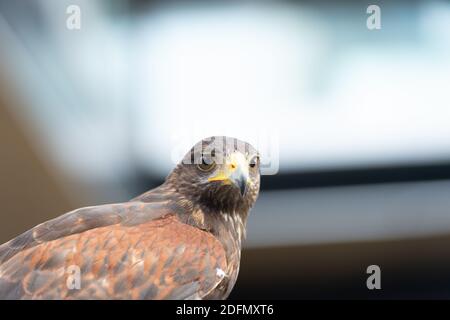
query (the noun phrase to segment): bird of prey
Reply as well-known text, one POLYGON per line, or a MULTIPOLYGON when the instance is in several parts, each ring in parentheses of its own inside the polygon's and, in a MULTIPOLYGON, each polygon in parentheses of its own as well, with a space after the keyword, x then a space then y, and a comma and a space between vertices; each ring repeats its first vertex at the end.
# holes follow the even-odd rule
POLYGON ((0 246, 0 299, 224 299, 228 297, 236 281, 240 265, 241 243, 245 235, 247 216, 258 195, 260 180, 258 152, 249 144, 233 138, 218 136, 204 139, 194 146, 168 176, 163 184, 127 202, 80 208, 38 225, 6 243, 0 246))

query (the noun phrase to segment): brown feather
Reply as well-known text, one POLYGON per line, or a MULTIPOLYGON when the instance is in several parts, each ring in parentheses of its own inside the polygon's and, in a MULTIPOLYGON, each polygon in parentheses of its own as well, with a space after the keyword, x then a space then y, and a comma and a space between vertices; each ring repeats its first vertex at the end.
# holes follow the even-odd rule
POLYGON ((198 229, 180 222, 176 216, 169 215, 163 218, 135 226, 127 226, 117 225, 102 227, 43 243, 18 253, 1 266, 1 279, 8 284, 8 291, 13 293, 7 298, 14 299, 76 299, 88 297, 92 299, 139 299, 144 297, 153 299, 188 298, 200 298, 206 296, 222 279, 216 275, 215 268, 227 269, 225 252, 220 242, 211 235, 198 229), (68 271, 70 266, 78 266, 81 270, 81 289, 70 289, 67 285, 68 271), (21 266, 20 277, 17 276, 17 266, 21 266), (47 263, 54 258, 56 263, 47 263), (77 244, 73 247, 72 240, 77 244))
MULTIPOLYGON (((245 234, 245 226, 248 212, 255 201, 259 190, 259 169, 251 171, 252 187, 244 198, 233 187, 202 183, 204 179, 195 164, 186 164, 182 162, 171 173, 164 184, 126 203, 110 204, 78 209, 41 224, 0 246, 0 299, 222 299, 227 297, 235 284, 239 269, 241 244, 245 234), (68 282, 73 275, 69 272, 74 267, 80 269, 80 289, 69 287, 68 282)), ((224 137, 216 137, 212 141, 199 143, 202 147, 212 146, 224 137)), ((256 150, 246 144, 248 156, 256 155, 256 150)), ((191 157, 199 149, 195 146, 185 157, 191 157)), ((224 153, 234 152, 234 148, 222 150, 224 153)))

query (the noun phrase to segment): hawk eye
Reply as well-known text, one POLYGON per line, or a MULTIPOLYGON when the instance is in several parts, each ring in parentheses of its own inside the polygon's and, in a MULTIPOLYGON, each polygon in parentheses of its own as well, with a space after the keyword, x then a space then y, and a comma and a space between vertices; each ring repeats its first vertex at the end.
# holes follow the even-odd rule
POLYGON ((201 163, 197 165, 198 169, 201 171, 206 172, 210 171, 215 167, 216 163, 211 159, 207 159, 203 156, 202 155, 201 163))
POLYGON ((259 156, 255 156, 250 160, 249 165, 251 168, 255 168, 259 162, 259 156))

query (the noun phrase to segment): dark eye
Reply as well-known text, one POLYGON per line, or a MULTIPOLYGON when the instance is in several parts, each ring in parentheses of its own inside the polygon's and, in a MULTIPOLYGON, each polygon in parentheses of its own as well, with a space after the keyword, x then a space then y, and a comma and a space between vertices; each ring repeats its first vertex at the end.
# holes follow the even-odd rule
POLYGON ((259 156, 255 156, 250 160, 249 165, 251 168, 255 168, 258 165, 259 161, 259 156))
POLYGON ((216 164, 213 160, 209 159, 206 158, 202 156, 202 158, 201 163, 197 165, 198 169, 204 172, 206 172, 210 171, 214 168, 216 164))

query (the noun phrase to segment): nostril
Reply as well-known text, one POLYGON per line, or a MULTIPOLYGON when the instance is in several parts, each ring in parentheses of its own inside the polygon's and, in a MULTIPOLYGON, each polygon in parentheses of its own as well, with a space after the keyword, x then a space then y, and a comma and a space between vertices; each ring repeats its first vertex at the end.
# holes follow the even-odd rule
POLYGON ((231 164, 230 166, 233 170, 234 168, 235 170, 236 166, 235 164, 231 164))

